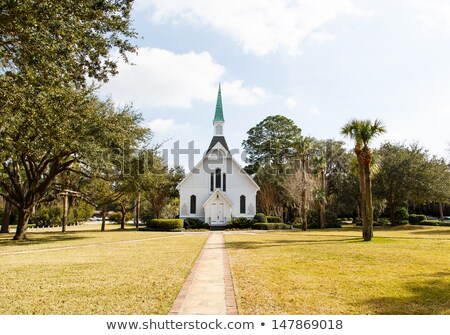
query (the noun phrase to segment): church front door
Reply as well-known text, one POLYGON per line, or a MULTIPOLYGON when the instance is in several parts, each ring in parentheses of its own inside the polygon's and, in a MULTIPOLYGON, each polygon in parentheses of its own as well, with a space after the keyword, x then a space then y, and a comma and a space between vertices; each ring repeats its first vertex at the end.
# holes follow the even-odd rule
POLYGON ((212 202, 211 205, 211 225, 224 225, 224 203, 222 202, 212 202))

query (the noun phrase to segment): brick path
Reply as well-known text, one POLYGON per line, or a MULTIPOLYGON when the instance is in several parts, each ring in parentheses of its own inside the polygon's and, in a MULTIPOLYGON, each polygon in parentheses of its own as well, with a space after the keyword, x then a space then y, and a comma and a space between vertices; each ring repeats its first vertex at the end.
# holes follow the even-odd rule
POLYGON ((226 249, 225 251, 223 232, 212 232, 204 246, 192 269, 190 274, 183 285, 169 313, 171 315, 177 314, 198 315, 238 315, 233 284, 226 249))

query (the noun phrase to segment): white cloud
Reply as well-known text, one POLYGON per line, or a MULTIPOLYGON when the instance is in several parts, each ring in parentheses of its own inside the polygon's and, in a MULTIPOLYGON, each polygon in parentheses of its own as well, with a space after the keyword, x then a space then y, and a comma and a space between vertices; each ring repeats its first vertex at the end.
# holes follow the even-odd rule
POLYGON ((308 112, 310 115, 314 115, 315 116, 320 114, 320 110, 319 109, 316 105, 312 105, 308 110, 308 112))
MULTIPOLYGON (((190 108, 195 101, 206 102, 213 102, 216 98, 218 84, 225 73, 225 67, 215 62, 208 52, 177 54, 167 50, 152 48, 140 48, 137 55, 130 55, 130 62, 135 65, 128 64, 121 60, 118 62, 119 74, 111 79, 109 83, 103 86, 102 91, 107 94, 111 94, 115 101, 122 103, 132 102, 138 107, 161 107, 190 108)), ((244 87, 241 80, 222 83, 222 94, 227 98, 226 103, 238 105, 250 105, 262 102, 268 95, 265 90, 257 86, 249 87, 244 87)))
POLYGON ((416 8, 420 14, 415 15, 415 19, 416 19, 422 24, 429 29, 446 32, 450 33, 450 3, 446 0, 408 0, 407 4, 412 6, 416 8))
POLYGON ((321 32, 314 32, 309 35, 309 40, 314 41, 312 42, 323 43, 329 41, 331 41, 336 39, 336 36, 330 33, 323 31, 319 31, 321 32))
POLYGON ((242 86, 243 82, 238 80, 230 82, 225 82, 222 86, 222 94, 224 102, 229 102, 236 105, 242 106, 259 104, 265 101, 270 95, 263 89, 259 87, 255 86, 248 88, 242 86))
POLYGON ((130 55, 130 62, 135 65, 127 64, 120 59, 119 64, 119 74, 111 79, 109 83, 102 90, 111 94, 115 100, 122 102, 134 101, 138 107, 181 107, 186 108, 190 107, 193 101, 212 101, 215 97, 218 81, 225 71, 224 67, 214 61, 208 52, 177 54, 167 50, 152 48, 140 48, 137 55, 130 55))
POLYGON ((172 131, 181 130, 191 129, 193 127, 191 123, 177 124, 176 123, 174 119, 165 119, 159 118, 157 119, 156 119, 146 123, 145 126, 149 127, 153 132, 158 133, 168 133, 172 131))
POLYGON ((297 101, 293 98, 292 97, 288 97, 287 99, 286 97, 285 103, 287 107, 289 110, 293 110, 297 105, 297 101))
POLYGON ((293 55, 300 53, 300 46, 302 41, 334 18, 341 15, 349 15, 358 16, 362 12, 356 8, 352 0, 241 0, 237 1, 185 0, 137 0, 137 9, 151 9, 150 19, 153 23, 160 24, 167 23, 177 25, 181 23, 191 24, 199 26, 211 27, 233 39, 243 48, 244 52, 264 56, 276 51, 281 50, 293 55))

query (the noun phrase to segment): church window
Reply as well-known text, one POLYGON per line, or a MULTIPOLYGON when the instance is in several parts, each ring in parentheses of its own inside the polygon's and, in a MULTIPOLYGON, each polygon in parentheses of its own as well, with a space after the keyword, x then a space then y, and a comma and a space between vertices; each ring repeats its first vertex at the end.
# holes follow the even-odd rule
POLYGON ((215 188, 219 188, 220 190, 221 186, 221 170, 222 169, 218 168, 216 170, 216 177, 215 184, 215 188))
POLYGON ((211 173, 210 180, 210 191, 213 192, 214 190, 214 173, 211 173))
POLYGON ((195 195, 191 195, 190 200, 190 212, 191 214, 195 214, 196 212, 196 197, 195 195))
POLYGON ((223 173, 223 191, 226 192, 226 175, 227 174, 223 173))
POLYGON ((241 195, 240 198, 240 212, 241 214, 245 214, 246 212, 246 197, 243 195, 241 195))

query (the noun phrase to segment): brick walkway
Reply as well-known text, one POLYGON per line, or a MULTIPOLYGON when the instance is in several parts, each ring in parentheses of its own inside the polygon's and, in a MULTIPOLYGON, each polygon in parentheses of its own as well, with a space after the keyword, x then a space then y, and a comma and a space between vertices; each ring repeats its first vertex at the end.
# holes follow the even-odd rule
POLYGON ((180 314, 189 315, 234 315, 238 314, 236 304, 233 283, 230 270, 227 253, 225 250, 223 232, 212 232, 204 246, 192 269, 190 274, 183 285, 168 315, 180 314))

